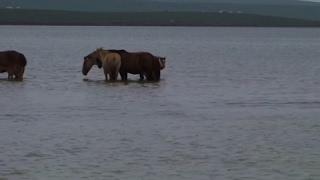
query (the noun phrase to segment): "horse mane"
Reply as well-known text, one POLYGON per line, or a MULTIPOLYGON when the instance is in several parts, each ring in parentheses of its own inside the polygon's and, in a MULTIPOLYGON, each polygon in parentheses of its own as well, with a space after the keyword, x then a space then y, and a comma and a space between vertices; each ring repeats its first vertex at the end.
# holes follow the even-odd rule
POLYGON ((97 52, 105 50, 101 47, 96 49, 97 52))
POLYGON ((116 49, 108 49, 108 51, 115 53, 121 54, 128 53, 129 53, 129 52, 123 49, 118 50, 116 49))
POLYGON ((157 56, 156 56, 158 59, 165 60, 166 58, 167 57, 157 56))
POLYGON ((101 59, 101 60, 107 58, 105 57, 109 55, 107 54, 113 53, 108 50, 102 48, 98 48, 96 51, 99 55, 101 59))

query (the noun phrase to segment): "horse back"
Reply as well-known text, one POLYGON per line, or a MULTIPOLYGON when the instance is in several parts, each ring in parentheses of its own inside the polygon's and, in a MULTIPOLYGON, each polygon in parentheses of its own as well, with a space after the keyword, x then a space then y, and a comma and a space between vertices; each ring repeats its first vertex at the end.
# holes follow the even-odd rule
POLYGON ((157 57, 152 54, 148 52, 140 52, 139 55, 140 57, 138 58, 142 61, 142 65, 145 66, 147 67, 145 68, 151 68, 152 66, 153 70, 155 67, 156 69, 160 68, 160 63, 157 57))
POLYGON ((117 64, 121 64, 121 56, 119 54, 115 53, 111 53, 107 54, 109 55, 108 61, 109 59, 110 63, 117 65, 117 64))
POLYGON ((115 53, 111 53, 113 52, 106 54, 104 58, 103 56, 102 62, 103 60, 103 65, 108 67, 109 68, 114 68, 112 67, 120 68, 121 62, 121 56, 119 54, 115 53))
POLYGON ((140 74, 141 70, 142 70, 141 67, 140 58, 137 53, 132 53, 126 52, 121 54, 121 66, 120 71, 122 71, 134 74, 140 74))
POLYGON ((0 53, 0 66, 8 66, 6 67, 14 66, 18 66, 22 67, 26 66, 27 62, 25 56, 22 54, 16 51, 3 51, 1 52, 0 53))

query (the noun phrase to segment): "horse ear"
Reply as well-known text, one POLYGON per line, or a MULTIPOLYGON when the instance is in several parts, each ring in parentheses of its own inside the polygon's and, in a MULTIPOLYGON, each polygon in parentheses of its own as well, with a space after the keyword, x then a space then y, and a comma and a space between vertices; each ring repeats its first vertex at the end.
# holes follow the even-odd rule
POLYGON ((102 63, 100 59, 98 58, 96 59, 96 63, 99 69, 100 68, 102 67, 102 63))

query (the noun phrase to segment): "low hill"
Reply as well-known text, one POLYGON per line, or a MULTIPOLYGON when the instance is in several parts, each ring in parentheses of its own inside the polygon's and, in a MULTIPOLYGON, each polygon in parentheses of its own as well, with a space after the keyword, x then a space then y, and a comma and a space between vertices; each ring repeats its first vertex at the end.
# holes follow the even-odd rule
POLYGON ((295 0, 66 0, 0 0, 0 8, 14 8, 27 9, 52 10, 96 12, 163 12, 161 11, 182 12, 188 11, 197 12, 214 12, 225 11, 242 12, 248 14, 254 14, 270 16, 274 16, 312 20, 320 20, 320 3, 295 0))
POLYGON ((252 14, 234 13, 191 12, 112 12, 104 13, 82 12, 63 11, 43 10, 2 9, 0 9, 0 24, 3 25, 123 25, 146 26, 251 26, 272 27, 279 26, 283 27, 292 26, 320 26, 320 21, 314 21, 277 17, 256 15, 252 14))

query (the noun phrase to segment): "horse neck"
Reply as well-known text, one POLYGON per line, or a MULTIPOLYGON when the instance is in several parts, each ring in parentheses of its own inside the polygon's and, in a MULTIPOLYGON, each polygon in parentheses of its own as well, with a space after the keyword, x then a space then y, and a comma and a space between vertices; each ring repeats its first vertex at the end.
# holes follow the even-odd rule
POLYGON ((105 58, 104 57, 106 56, 106 54, 105 50, 102 49, 98 51, 98 56, 101 60, 105 58))

